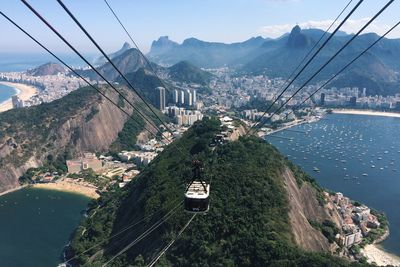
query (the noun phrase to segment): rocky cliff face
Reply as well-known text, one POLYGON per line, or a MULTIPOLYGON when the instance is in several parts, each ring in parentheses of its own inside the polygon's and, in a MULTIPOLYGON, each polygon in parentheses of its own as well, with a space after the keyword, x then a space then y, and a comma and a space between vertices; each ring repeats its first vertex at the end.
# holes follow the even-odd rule
POLYGON ((282 176, 284 180, 284 184, 288 195, 290 211, 289 212, 289 218, 292 229, 292 234, 297 245, 308 251, 331 251, 331 245, 326 237, 318 230, 313 227, 310 223, 310 221, 321 222, 328 220, 333 222, 338 226, 340 218, 336 210, 331 209, 327 206, 322 205, 318 202, 315 190, 309 183, 303 183, 300 187, 298 184, 293 174, 288 167, 286 168, 282 176))
MULTIPOLYGON (((88 93, 86 89, 78 90, 62 99, 51 103, 25 109, 11 111, 0 114, 0 193, 19 186, 18 179, 27 169, 42 165, 50 155, 54 158, 60 155, 67 153, 73 156, 79 155, 86 151, 105 151, 118 136, 128 118, 125 114, 95 91, 88 93)), ((130 90, 124 90, 126 95, 134 104, 137 100, 130 90)), ((110 93, 106 94, 118 104, 118 95, 110 93)), ((132 114, 132 109, 125 107, 128 112, 132 114)))

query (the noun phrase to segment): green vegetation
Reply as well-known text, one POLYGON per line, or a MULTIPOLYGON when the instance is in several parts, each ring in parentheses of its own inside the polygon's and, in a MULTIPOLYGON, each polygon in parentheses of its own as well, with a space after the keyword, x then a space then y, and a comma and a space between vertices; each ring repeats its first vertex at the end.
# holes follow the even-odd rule
POLYGON ((55 149, 54 143, 58 137, 54 129, 57 129, 69 119, 99 100, 95 90, 87 87, 75 91, 63 98, 49 103, 44 103, 40 105, 32 107, 11 110, 6 112, 0 113, 0 143, 5 143, 9 142, 15 144, 15 148, 11 154, 0 161, 0 167, 10 163, 17 167, 24 163, 33 155, 34 151, 40 149, 39 153, 44 154, 55 149))
POLYGON ((82 179, 86 182, 90 183, 101 189, 105 188, 110 182, 110 179, 97 174, 91 169, 86 169, 79 173, 75 174, 76 173, 72 174, 72 173, 67 175, 68 178, 81 179, 82 179))
POLYGON ((339 233, 339 229, 336 226, 334 222, 327 220, 325 220, 321 223, 320 223, 316 221, 309 221, 310 225, 314 228, 322 232, 323 235, 327 238, 330 243, 333 243, 335 240, 335 235, 339 233))
POLYGON ((117 152, 124 150, 133 150, 137 149, 136 143, 138 134, 141 132, 142 126, 143 124, 144 126, 144 120, 139 115, 135 113, 133 116, 137 119, 135 120, 130 118, 127 121, 124 125, 123 129, 118 133, 118 138, 114 141, 110 147, 110 150, 116 153, 117 152))
POLYGON ((308 182, 315 190, 316 196, 318 201, 321 206, 323 206, 326 202, 324 195, 324 191, 327 191, 320 186, 318 184, 315 179, 306 173, 299 167, 290 161, 286 158, 286 165, 290 168, 294 175, 297 183, 300 188, 304 182, 308 182))
POLYGON ((170 77, 174 80, 180 82, 190 83, 194 83, 203 85, 207 85, 210 81, 213 75, 210 73, 202 70, 186 61, 182 61, 172 66, 168 69, 169 71, 170 77))
MULTIPOLYGON (((294 246, 288 216, 288 201, 281 177, 282 170, 286 167, 286 161, 277 150, 262 140, 254 137, 244 138, 217 148, 213 153, 207 146, 220 127, 219 121, 212 119, 207 119, 197 123, 177 142, 183 155, 173 145, 168 147, 134 180, 120 191, 115 185, 98 200, 91 203, 87 217, 83 219, 71 242, 71 252, 78 255, 75 263, 87 266, 100 266, 166 214, 182 200, 186 181, 191 173, 189 154, 205 162, 205 176, 208 181, 212 179, 210 212, 205 216, 197 216, 181 237, 160 261, 159 266, 344 266, 363 266, 358 263, 351 263, 324 253, 308 253, 294 246), (122 234, 108 240, 110 236, 124 229, 141 218, 145 219, 122 234), (104 241, 101 246, 82 253, 87 249, 104 241), (104 253, 96 254, 101 249, 104 253)), ((158 229, 113 261, 109 266, 144 266, 183 226, 191 216, 185 213, 181 205, 175 214, 158 229)), ((328 223, 323 226, 332 229, 328 223)))
MULTIPOLYGON (((156 88, 164 85, 159 81, 157 77, 148 73, 145 69, 141 68, 135 72, 129 73, 125 75, 129 82, 137 89, 140 94, 152 104, 155 105, 156 103, 157 91, 154 89, 156 88)), ((119 83, 127 85, 124 79, 120 77, 117 80, 119 83)))
POLYGON ((94 118, 94 117, 99 111, 96 107, 92 107, 90 113, 86 116, 85 121, 88 122, 93 118, 94 118))

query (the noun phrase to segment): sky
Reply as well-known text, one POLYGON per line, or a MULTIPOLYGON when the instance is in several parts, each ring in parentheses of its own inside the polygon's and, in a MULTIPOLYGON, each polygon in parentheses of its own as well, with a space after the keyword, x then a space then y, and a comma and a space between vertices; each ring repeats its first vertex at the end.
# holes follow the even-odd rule
MULTIPOLYGON (((142 51, 148 53, 152 41, 166 34, 172 40, 181 43, 184 39, 192 37, 207 41, 230 43, 243 41, 256 36, 276 38, 289 31, 294 25, 298 24, 303 28, 315 28, 326 29, 333 20, 350 0, 108 0, 142 51)), ((108 53, 118 50, 128 38, 105 4, 103 0, 63 0, 64 4, 68 7, 104 49, 108 53)), ((86 53, 97 52, 95 48, 55 0, 27 0, 36 9, 75 46, 81 51, 86 53)), ((51 49, 57 52, 70 53, 69 49, 37 18, 19 0, 2 0, 0 10, 13 19, 25 29, 51 49)), ((43 51, 39 47, 0 15, 0 24, 2 37, 0 43, 0 53, 35 53, 43 51)), ((388 0, 365 0, 342 29, 348 33, 355 32, 385 4, 388 0)), ((400 1, 395 1, 366 31, 381 34, 397 22, 400 18, 400 1)), ((400 38, 400 28, 387 36, 391 38, 400 38)), ((346 13, 359 1, 353 0, 346 13)))

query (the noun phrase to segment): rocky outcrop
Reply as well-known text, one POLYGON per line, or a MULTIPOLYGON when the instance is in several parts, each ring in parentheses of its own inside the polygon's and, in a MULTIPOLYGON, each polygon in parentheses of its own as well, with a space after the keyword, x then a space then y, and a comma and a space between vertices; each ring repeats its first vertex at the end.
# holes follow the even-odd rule
MULTIPOLYGON (((87 151, 94 152, 106 151, 111 144, 115 141, 119 133, 123 128, 128 116, 108 101, 98 94, 94 94, 85 101, 83 106, 77 107, 70 112, 64 115, 68 117, 61 118, 56 116, 50 116, 55 114, 50 114, 43 120, 50 120, 40 125, 35 125, 35 127, 45 127, 50 124, 48 131, 44 131, 47 136, 36 136, 32 133, 26 134, 27 125, 14 128, 10 134, 0 139, 0 192, 19 187, 18 178, 25 173, 27 169, 40 166, 44 163, 49 155, 54 158, 67 152, 73 156, 77 156, 87 151), (54 123, 54 119, 62 122, 60 123, 54 123), (25 129, 25 131, 20 131, 17 129, 25 129)), ((126 97, 131 100, 134 104, 138 101, 130 90, 123 90, 126 97)), ((118 103, 119 97, 111 91, 106 94, 116 103, 118 103)), ((125 110, 131 114, 132 110, 125 105, 125 110)), ((62 101, 55 106, 62 105, 62 101)), ((63 106, 59 108, 69 108, 63 106)))
POLYGON ((297 245, 309 251, 331 251, 331 246, 327 239, 320 231, 311 226, 310 221, 322 222, 325 220, 329 220, 334 222, 338 222, 339 216, 336 211, 332 210, 325 206, 321 206, 318 202, 314 188, 308 183, 304 182, 300 188, 295 178, 289 168, 286 168, 283 174, 285 187, 287 191, 290 209, 289 213, 289 217, 292 228, 292 234, 297 245))

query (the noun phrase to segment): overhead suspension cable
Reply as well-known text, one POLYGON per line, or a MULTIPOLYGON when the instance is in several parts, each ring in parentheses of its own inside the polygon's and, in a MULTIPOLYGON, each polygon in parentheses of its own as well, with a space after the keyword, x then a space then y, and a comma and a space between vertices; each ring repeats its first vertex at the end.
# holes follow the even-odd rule
POLYGON ((147 107, 159 121, 172 135, 174 133, 173 132, 158 115, 144 97, 136 90, 132 84, 113 62, 107 54, 93 38, 78 20, 72 13, 65 5, 62 1, 63 0, 57 0, 57 1, 60 5, 71 18, 78 26, 90 40, 113 67, 128 85, 136 94, 143 102, 147 107))
POLYGON ((116 258, 120 256, 120 255, 124 253, 132 247, 143 239, 145 238, 155 230, 158 228, 171 217, 176 213, 179 206, 177 206, 169 212, 161 219, 155 223, 150 227, 143 233, 130 243, 121 250, 105 263, 101 266, 103 267, 107 266, 110 263, 116 258))
POLYGON ((179 232, 177 236, 170 241, 158 255, 158 256, 153 259, 147 266, 149 267, 153 267, 157 262, 167 251, 182 234, 186 229, 189 225, 196 215, 197 214, 194 214, 185 225, 179 232))
POLYGON ((400 21, 399 21, 369 46, 364 50, 357 56, 347 64, 334 75, 320 86, 320 87, 311 94, 304 100, 302 102, 292 109, 292 111, 287 114, 287 116, 294 112, 294 110, 299 108, 305 103, 309 100, 318 92, 322 89, 333 80, 340 74, 356 61, 367 52, 380 41, 387 35, 397 27, 399 26, 400 22, 400 21))
MULTIPOLYGON (((122 109, 114 102, 86 79, 79 74, 66 63, 51 51, 35 38, 26 31, 10 18, 1 11, 0 10, 0 14, 15 26, 29 37, 50 54, 58 60, 75 74, 87 83, 91 87, 100 93, 104 97, 117 107, 123 112, 130 117, 135 120, 137 119, 133 117, 124 110, 122 109)), ((155 212, 127 226, 120 231, 114 234, 106 239, 78 254, 64 262, 66 264, 89 251, 99 246, 109 240, 116 237, 130 229, 149 218, 159 212, 155 212)), ((166 216, 172 211, 175 210, 182 205, 182 201, 177 205, 169 212, 168 212, 166 216)), ((148 132, 153 134, 149 129, 148 132)), ((138 243, 141 239, 137 241, 138 243)))
POLYGON ((159 128, 157 125, 156 125, 141 112, 138 108, 134 106, 132 102, 127 99, 119 90, 98 71, 85 57, 56 30, 46 19, 42 16, 25 0, 21 0, 48 28, 49 28, 66 44, 90 67, 115 91, 135 110, 139 113, 141 117, 145 119, 149 124, 155 128, 163 135, 166 140, 170 141, 163 133, 159 128))
MULTIPOLYGON (((341 47, 335 54, 316 71, 307 81, 302 84, 299 89, 294 92, 283 104, 268 117, 267 120, 271 118, 281 110, 291 99, 295 96, 317 75, 339 54, 361 33, 388 7, 394 2, 394 0, 390 0, 382 9, 371 18, 368 22, 341 47)), ((256 126, 255 130, 256 129, 261 127, 260 126, 256 126)), ((262 123, 261 126, 263 125, 262 123)))
MULTIPOLYGON (((108 237, 104 240, 92 246, 76 255, 64 262, 62 263, 66 264, 77 258, 82 255, 99 246, 112 239, 133 228, 139 224, 150 218, 156 214, 160 213, 161 211, 159 210, 155 212, 154 212, 149 215, 144 217, 141 219, 134 222, 133 222, 125 227, 121 230, 108 237)), ((176 205, 174 204, 178 201, 176 201, 172 204, 175 205, 172 209, 174 209, 182 205, 183 201, 182 201, 176 205)))
POLYGON ((140 49, 136 42, 135 42, 133 38, 124 25, 118 16, 115 11, 108 2, 107 0, 104 0, 105 3, 108 7, 111 12, 125 32, 132 43, 139 52, 142 57, 145 61, 148 66, 154 75, 164 87, 168 90, 170 89, 166 84, 163 79, 161 79, 157 73, 157 72, 150 61, 144 54, 140 49))
POLYGON ((333 37, 335 34, 343 25, 349 18, 357 9, 361 4, 364 0, 359 0, 359 1, 348 14, 336 28, 323 43, 313 55, 306 63, 290 82, 289 82, 278 96, 269 106, 259 119, 257 120, 253 126, 248 129, 245 135, 249 135, 253 129, 257 127, 257 126, 262 120, 268 112, 275 104, 287 90, 290 86, 300 75, 307 67, 320 52, 333 37))
MULTIPOLYGON (((354 0, 350 0, 347 4, 342 10, 339 14, 330 25, 324 32, 319 39, 308 52, 303 58, 301 61, 288 77, 284 83, 284 85, 290 81, 292 77, 301 66, 311 53, 323 39, 329 31, 334 25, 339 18, 344 12, 352 2, 354 0)), ((105 1, 107 0, 103 0, 105 1)))
MULTIPOLYGON (((81 75, 68 64, 56 55, 35 38, 4 13, 0 11, 0 14, 11 23, 31 39, 51 55, 55 58, 72 72, 85 82, 88 85, 99 93, 106 99, 109 101, 126 115, 140 125, 142 123, 133 116, 123 109, 98 88, 91 83, 85 78, 81 75)), ((151 134, 155 136, 153 132, 146 127, 144 124, 143 128, 151 134)))

